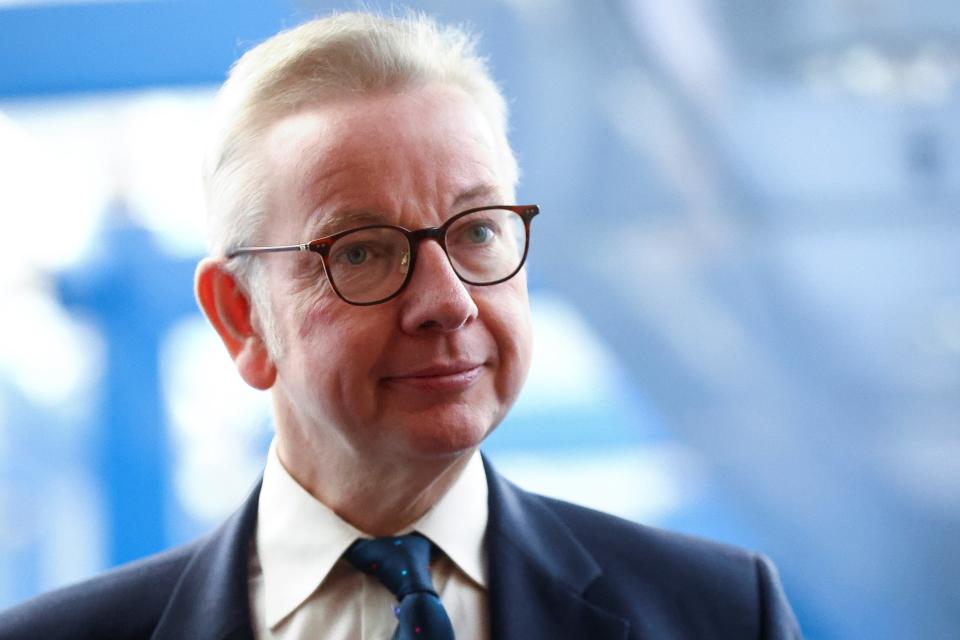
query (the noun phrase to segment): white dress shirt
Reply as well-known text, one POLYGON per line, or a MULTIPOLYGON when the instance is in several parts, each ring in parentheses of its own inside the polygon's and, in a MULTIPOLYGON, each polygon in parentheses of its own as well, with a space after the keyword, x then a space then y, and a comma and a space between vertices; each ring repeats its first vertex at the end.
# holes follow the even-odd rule
MULTIPOLYGON (((358 570, 340 557, 358 537, 372 537, 354 528, 310 494, 291 477, 278 458, 275 442, 270 448, 259 499, 255 541, 251 546, 248 583, 254 634, 259 639, 385 640, 391 637, 397 625, 394 610, 396 599, 377 579, 358 570)), ((486 475, 478 452, 473 455, 459 478, 435 506, 415 523, 397 534, 419 531, 443 551, 431 561, 431 574, 435 588, 451 620, 457 640, 486 640, 490 637, 487 604, 487 566, 484 538, 488 515, 486 475)))

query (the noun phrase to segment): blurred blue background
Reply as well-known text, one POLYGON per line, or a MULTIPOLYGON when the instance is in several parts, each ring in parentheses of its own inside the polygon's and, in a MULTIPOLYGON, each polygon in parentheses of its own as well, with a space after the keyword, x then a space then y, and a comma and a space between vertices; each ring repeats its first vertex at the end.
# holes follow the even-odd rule
MULTIPOLYGON (((442 20, 472 24, 513 109, 511 138, 523 170, 519 201, 539 203, 530 267, 537 345, 531 378, 516 408, 486 446, 496 464, 522 485, 639 520, 762 550, 776 561, 807 638, 960 638, 960 7, 955 0, 605 0, 505 0, 464 3, 436 1, 410 2, 442 20)), ((198 169, 210 98, 233 60, 260 39, 311 16, 356 5, 316 1, 236 1, 39 2, 0 0, 0 327, 0 607, 190 538, 209 528, 236 507, 258 475, 271 433, 267 396, 245 388, 191 300, 192 268, 205 249, 198 169)))

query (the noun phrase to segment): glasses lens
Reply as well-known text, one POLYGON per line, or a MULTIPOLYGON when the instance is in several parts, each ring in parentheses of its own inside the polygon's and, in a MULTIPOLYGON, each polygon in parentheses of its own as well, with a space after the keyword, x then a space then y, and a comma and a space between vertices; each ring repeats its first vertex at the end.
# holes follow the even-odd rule
POLYGON ((331 247, 328 260, 329 275, 333 284, 341 296, 348 301, 361 304, 379 301, 392 295, 402 286, 409 267, 410 249, 406 236, 398 230, 384 227, 356 230, 340 238, 331 247))
POLYGON ((513 211, 505 209, 486 209, 471 213, 456 220, 447 231, 445 241, 448 255, 455 270, 462 279, 473 284, 488 284, 502 280, 514 274, 519 268, 525 254, 526 234, 523 219, 513 211))

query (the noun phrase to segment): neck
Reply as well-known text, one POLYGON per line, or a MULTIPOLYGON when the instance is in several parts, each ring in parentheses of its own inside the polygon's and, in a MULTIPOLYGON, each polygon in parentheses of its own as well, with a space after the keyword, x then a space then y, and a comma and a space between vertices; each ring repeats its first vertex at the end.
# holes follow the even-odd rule
POLYGON ((437 458, 414 460, 392 458, 387 461, 373 461, 335 451, 330 447, 311 446, 283 436, 278 428, 277 452, 284 467, 297 482, 345 521, 361 531, 376 537, 394 534, 418 520, 443 497, 460 476, 475 449, 437 458))

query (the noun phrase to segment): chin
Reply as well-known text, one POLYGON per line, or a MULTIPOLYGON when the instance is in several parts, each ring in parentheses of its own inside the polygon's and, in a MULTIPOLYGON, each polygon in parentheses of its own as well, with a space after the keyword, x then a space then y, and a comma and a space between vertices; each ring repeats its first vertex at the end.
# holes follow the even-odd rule
POLYGON ((406 433, 405 448, 415 457, 430 459, 437 459, 462 456, 473 452, 494 428, 490 421, 464 420, 426 420, 416 422, 406 433))

